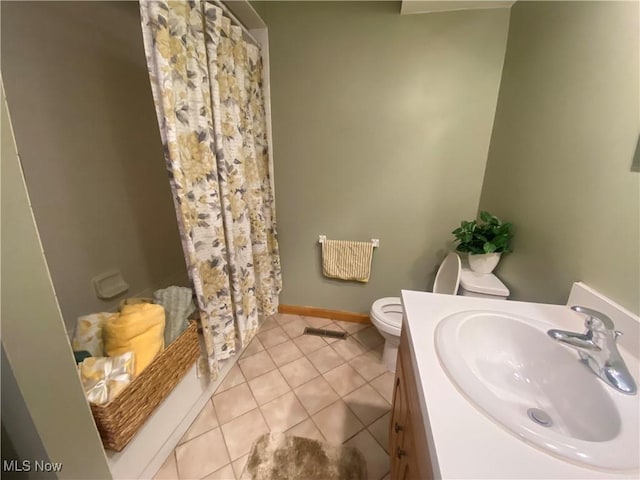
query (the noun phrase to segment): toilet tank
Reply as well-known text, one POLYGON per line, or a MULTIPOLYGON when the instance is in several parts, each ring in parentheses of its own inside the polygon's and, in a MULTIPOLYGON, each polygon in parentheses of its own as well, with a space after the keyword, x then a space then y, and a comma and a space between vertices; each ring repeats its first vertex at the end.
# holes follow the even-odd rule
POLYGON ((458 291, 458 295, 482 298, 490 298, 504 300, 508 298, 510 292, 506 286, 493 274, 482 274, 474 272, 467 267, 463 267, 461 271, 460 280, 460 286, 458 291))

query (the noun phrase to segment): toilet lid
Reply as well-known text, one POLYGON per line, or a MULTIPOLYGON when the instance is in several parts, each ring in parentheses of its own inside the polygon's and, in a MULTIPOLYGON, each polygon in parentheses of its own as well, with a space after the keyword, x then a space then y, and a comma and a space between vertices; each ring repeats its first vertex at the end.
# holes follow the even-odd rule
POLYGON ((433 293, 456 295, 457 293, 460 282, 461 270, 461 262, 459 256, 454 252, 450 252, 444 259, 439 268, 434 282, 433 293))
POLYGON ((386 297, 376 301, 372 306, 371 312, 373 316, 375 316, 377 320, 393 327, 400 328, 402 324, 403 310, 400 297, 386 297))

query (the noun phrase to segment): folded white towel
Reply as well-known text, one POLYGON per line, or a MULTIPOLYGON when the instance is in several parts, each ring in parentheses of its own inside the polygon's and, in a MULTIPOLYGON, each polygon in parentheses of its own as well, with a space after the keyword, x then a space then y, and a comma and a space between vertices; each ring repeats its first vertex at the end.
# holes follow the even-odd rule
POLYGON ((353 280, 367 283, 370 277, 372 257, 374 247, 372 242, 345 241, 339 240, 325 240, 322 244, 322 253, 323 273, 326 277, 347 280, 353 280))
POLYGON ((103 348, 103 342, 102 329, 103 323, 114 313, 105 312, 101 312, 78 317, 74 334, 72 341, 72 347, 74 351, 88 351, 94 357, 101 357, 104 355, 103 348))

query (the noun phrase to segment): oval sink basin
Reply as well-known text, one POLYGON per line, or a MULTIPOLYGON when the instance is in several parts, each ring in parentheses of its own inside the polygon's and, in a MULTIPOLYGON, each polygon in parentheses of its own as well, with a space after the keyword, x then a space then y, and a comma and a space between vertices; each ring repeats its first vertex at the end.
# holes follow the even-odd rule
POLYGON ((551 323, 499 312, 485 311, 468 311, 454 314, 441 320, 436 331, 435 345, 438 356, 447 375, 472 404, 494 421, 521 439, 549 453, 577 463, 608 470, 634 470, 639 468, 640 444, 639 418, 640 404, 638 396, 623 395, 607 385, 579 360, 577 353, 559 344, 546 335, 547 330, 555 327, 551 323))

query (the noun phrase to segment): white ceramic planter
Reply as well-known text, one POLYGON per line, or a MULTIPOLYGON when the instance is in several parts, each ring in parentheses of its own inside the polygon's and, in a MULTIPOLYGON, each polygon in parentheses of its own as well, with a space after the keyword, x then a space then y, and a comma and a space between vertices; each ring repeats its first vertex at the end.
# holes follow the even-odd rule
POLYGON ((499 262, 502 253, 486 253, 484 254, 469 254, 468 258, 469 264, 470 269, 476 273, 487 274, 491 273, 495 268, 499 262))

